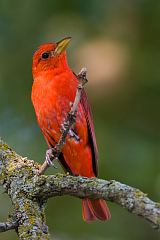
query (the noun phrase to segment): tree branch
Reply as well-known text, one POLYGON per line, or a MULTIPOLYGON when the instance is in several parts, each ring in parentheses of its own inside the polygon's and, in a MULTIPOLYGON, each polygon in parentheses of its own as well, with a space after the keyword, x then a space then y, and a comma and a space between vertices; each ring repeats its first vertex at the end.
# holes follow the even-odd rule
POLYGON ((43 175, 39 176, 36 174, 40 166, 32 160, 29 160, 18 155, 1 140, 0 141, 0 182, 3 186, 11 199, 14 207, 14 215, 18 224, 17 231, 20 239, 45 239, 49 239, 48 229, 45 222, 45 217, 44 210, 47 199, 51 197, 65 195, 70 195, 82 198, 86 197, 93 198, 102 198, 108 201, 111 201, 118 204, 132 213, 142 217, 151 223, 155 229, 160 229, 160 203, 157 203, 148 198, 144 193, 139 190, 121 183, 113 180, 109 181, 95 178, 78 177, 60 174, 48 176, 43 175))
POLYGON ((78 177, 67 175, 58 174, 53 176, 42 176, 34 182, 34 189, 37 189, 30 195, 33 197, 44 199, 51 197, 65 195, 70 195, 82 198, 88 197, 89 198, 94 198, 104 199, 108 201, 111 201, 118 204, 122 207, 126 209, 130 212, 134 214, 142 217, 148 221, 152 223, 155 228, 160 229, 160 203, 153 202, 152 200, 147 197, 147 194, 145 194, 140 190, 121 183, 114 180, 109 181, 95 178, 78 177))
POLYGON ((0 222, 0 232, 4 232, 9 230, 16 229, 18 227, 18 223, 16 221, 14 222, 0 222))
POLYGON ((0 183, 8 194, 11 199, 13 205, 14 211, 13 215, 14 215, 15 220, 18 224, 17 231, 20 240, 26 239, 24 240, 31 239, 41 239, 48 240, 49 238, 48 228, 45 223, 45 217, 44 210, 46 201, 40 200, 34 201, 26 196, 24 189, 27 181, 28 184, 30 179, 31 183, 31 192, 32 190, 32 182, 33 178, 38 173, 39 165, 33 161, 22 157, 17 154, 6 144, 0 139, 0 183))

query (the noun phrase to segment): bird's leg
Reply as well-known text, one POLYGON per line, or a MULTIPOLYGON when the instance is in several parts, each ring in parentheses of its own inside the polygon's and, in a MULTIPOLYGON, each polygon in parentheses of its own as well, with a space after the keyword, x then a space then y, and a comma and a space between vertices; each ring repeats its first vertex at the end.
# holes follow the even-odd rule
POLYGON ((50 148, 48 149, 47 149, 46 153, 45 162, 46 162, 48 166, 54 166, 52 167, 57 168, 53 162, 53 161, 58 160, 58 155, 55 149, 54 148, 50 148))
POLYGON ((69 136, 74 139, 78 142, 80 141, 80 139, 76 132, 75 133, 74 129, 70 129, 69 132, 69 136))
POLYGON ((66 125, 64 120, 64 123, 61 124, 61 129, 60 130, 63 135, 63 132, 67 131, 66 130, 66 125))
MULTIPOLYGON (((78 135, 77 134, 74 125, 73 127, 69 129, 68 133, 69 137, 75 139, 77 141, 79 141, 80 140, 78 135)), ((63 134, 65 132, 68 125, 68 122, 64 121, 65 122, 61 124, 61 133, 63 134)))
POLYGON ((56 145, 54 148, 50 148, 46 150, 46 154, 44 163, 40 166, 38 173, 38 175, 42 175, 46 170, 48 167, 53 166, 55 168, 57 168, 53 162, 56 160, 58 160, 58 158, 60 154, 59 150, 56 147, 56 145))

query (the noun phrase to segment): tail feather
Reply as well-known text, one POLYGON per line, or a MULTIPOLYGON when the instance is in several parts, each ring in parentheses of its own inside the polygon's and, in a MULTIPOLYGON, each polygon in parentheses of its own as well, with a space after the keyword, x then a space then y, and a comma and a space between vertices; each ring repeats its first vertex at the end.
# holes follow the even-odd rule
POLYGON ((99 199, 83 199, 82 202, 82 211, 83 219, 88 222, 94 221, 95 220, 99 220, 104 221, 109 220, 111 216, 110 213, 110 212, 106 203, 105 200, 99 199))

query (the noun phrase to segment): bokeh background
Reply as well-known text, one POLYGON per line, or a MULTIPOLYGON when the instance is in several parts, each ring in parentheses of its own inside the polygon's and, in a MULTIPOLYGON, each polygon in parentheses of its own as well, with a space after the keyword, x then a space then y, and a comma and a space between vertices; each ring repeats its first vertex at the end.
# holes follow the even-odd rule
MULTIPOLYGON (((69 64, 76 73, 85 65, 88 70, 88 77, 89 81, 87 89, 93 111, 97 139, 100 155, 99 167, 100 177, 106 179, 114 179, 141 189, 157 202, 160 196, 160 79, 160 0, 140 0, 123 1, 103 0, 90 0, 84 1, 76 0, 33 0, 22 1, 18 0, 0 0, 0 136, 19 153, 39 162, 43 162, 46 146, 43 137, 37 125, 30 97, 32 82, 31 66, 32 62, 32 55, 39 44, 47 42, 57 41, 66 36, 72 36, 72 41, 68 49, 68 56, 69 64)), ((47 206, 47 220, 52 238, 58 239, 127 240, 141 239, 150 240, 158 240, 158 233, 150 227, 148 223, 114 204, 108 202, 112 215, 111 222, 86 224, 82 221, 80 200, 69 196, 50 199, 47 206)), ((0 221, 4 220, 11 208, 11 203, 1 188, 0 201, 0 221)), ((17 239, 16 234, 12 231, 0 235, 0 239, 6 240, 17 239)), ((49 169, 48 174, 62 171, 60 165, 57 170, 49 169)))

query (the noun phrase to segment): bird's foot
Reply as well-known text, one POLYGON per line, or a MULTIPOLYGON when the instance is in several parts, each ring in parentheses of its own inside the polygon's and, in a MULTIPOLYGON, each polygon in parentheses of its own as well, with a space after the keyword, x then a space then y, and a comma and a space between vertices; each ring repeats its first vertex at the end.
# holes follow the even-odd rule
POLYGON ((52 167, 57 168, 53 162, 53 161, 58 160, 57 154, 54 148, 49 148, 46 152, 45 162, 46 162, 48 166, 54 166, 52 167))
POLYGON ((75 133, 74 129, 70 129, 68 135, 69 133, 70 138, 71 138, 78 142, 80 141, 80 139, 76 132, 75 133))
POLYGON ((61 125, 61 133, 63 134, 66 130, 66 125, 67 124, 63 123, 61 125))
MULTIPOLYGON (((72 138, 78 142, 80 141, 80 139, 75 130, 76 129, 69 129, 68 134, 70 138, 72 138)), ((65 124, 61 124, 61 131, 62 133, 66 131, 66 127, 65 124)))

